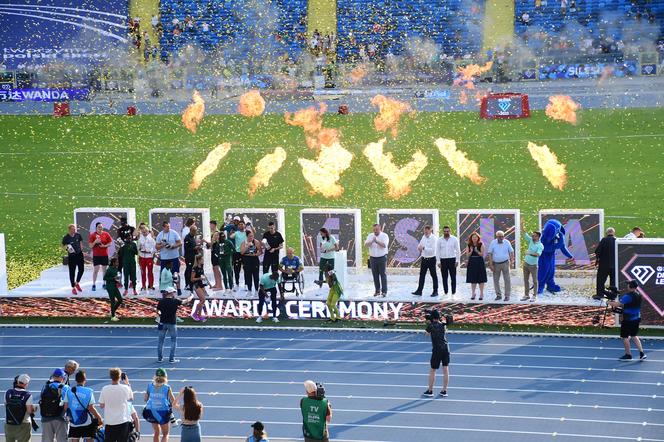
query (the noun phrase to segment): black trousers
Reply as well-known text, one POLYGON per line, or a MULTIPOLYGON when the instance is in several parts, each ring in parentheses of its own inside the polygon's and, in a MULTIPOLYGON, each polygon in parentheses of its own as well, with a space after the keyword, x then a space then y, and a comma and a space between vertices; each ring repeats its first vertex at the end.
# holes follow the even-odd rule
POLYGON ((68 266, 70 283, 72 288, 81 281, 84 270, 84 257, 82 253, 77 254, 68 254, 68 266), (76 269, 78 271, 75 278, 76 269))
POLYGON ((244 268, 244 277, 248 290, 252 290, 252 281, 253 283, 253 288, 258 291, 259 285, 259 273, 260 267, 259 258, 256 256, 244 256, 244 260, 243 264, 244 268))
POLYGON ((440 260, 442 280, 443 284, 444 293, 447 294, 448 292, 448 281, 447 279, 449 274, 451 281, 451 289, 452 295, 456 293, 456 258, 444 258, 440 260))
POLYGON ((279 310, 277 306, 277 288, 276 287, 265 290, 259 290, 259 297, 258 312, 261 317, 263 313, 263 307, 264 303, 267 311, 267 303, 266 298, 269 292, 273 313, 273 317, 277 317, 279 313, 279 310))
POLYGON ((422 258, 419 276, 419 281, 417 291, 421 293, 424 287, 425 279, 427 271, 430 273, 433 281, 433 291, 436 292, 438 291, 438 280, 436 268, 436 260, 435 256, 430 258, 422 258))
POLYGON ((104 442, 127 442, 128 437, 130 432, 130 422, 126 422, 118 425, 106 425, 105 427, 104 442))
POLYGON ((275 271, 278 269, 279 259, 279 255, 278 251, 271 253, 268 251, 266 251, 263 256, 263 260, 262 267, 263 273, 267 273, 271 271, 275 271))
POLYGON ((191 279, 193 268, 194 263, 194 259, 190 260, 189 260, 185 258, 185 262, 186 266, 184 275, 185 279, 185 286, 187 290, 193 291, 193 285, 191 279))
POLYGON ((596 283, 596 291, 597 295, 601 295, 602 291, 605 287, 605 284, 608 276, 610 286, 615 286, 615 281, 614 268, 607 268, 600 265, 597 270, 596 283))
MULTIPOLYGON (((241 269, 242 271, 243 259, 241 253, 237 252, 236 251, 233 255, 233 268, 235 279, 236 286, 239 286, 240 275, 241 269)), ((244 284, 247 284, 246 280, 244 284)))

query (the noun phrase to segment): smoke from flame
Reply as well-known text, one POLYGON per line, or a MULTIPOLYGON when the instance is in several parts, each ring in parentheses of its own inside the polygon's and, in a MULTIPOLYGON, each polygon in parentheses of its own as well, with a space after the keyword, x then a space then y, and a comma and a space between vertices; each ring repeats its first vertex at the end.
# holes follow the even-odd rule
POLYGON ((546 107, 545 112, 547 116, 553 119, 562 120, 574 125, 577 123, 577 117, 576 112, 580 107, 578 103, 574 102, 572 98, 568 96, 559 95, 549 96, 549 103, 546 107))
POLYGON ((299 110, 292 114, 288 112, 285 113, 285 122, 290 125, 302 127, 304 131, 307 144, 310 149, 319 149, 323 146, 330 146, 338 141, 338 130, 329 128, 323 128, 323 116, 327 109, 326 103, 321 103, 318 110, 313 106, 299 110))
POLYGON ((282 167, 287 155, 285 150, 278 146, 273 153, 267 154, 255 165, 256 172, 249 182, 249 196, 252 197, 259 187, 267 187, 272 176, 277 173, 280 168, 282 167))
POLYGON ((479 168, 478 163, 472 160, 468 159, 466 153, 457 149, 455 140, 440 138, 434 141, 440 153, 447 161, 449 165, 459 176, 468 178, 475 184, 482 184, 486 179, 479 174, 479 168))
POLYGON ((388 195, 392 198, 397 199, 409 193, 411 190, 410 184, 416 180, 428 163, 428 158, 419 150, 412 155, 412 160, 408 163, 400 168, 395 165, 393 161, 393 156, 391 152, 384 153, 383 149, 386 139, 384 138, 377 142, 368 144, 363 151, 364 155, 369 161, 378 175, 384 178, 388 187, 388 195))
POLYGON ((210 151, 206 158, 195 170, 189 188, 190 192, 198 189, 204 179, 215 171, 218 167, 220 161, 227 155, 231 148, 231 143, 224 143, 219 145, 210 151))
POLYGON ((262 115, 265 110, 265 101, 258 90, 252 90, 247 92, 240 97, 238 108, 238 112, 242 115, 246 117, 254 117, 262 115))
POLYGON ((553 187, 562 191, 567 182, 567 174, 565 164, 559 163, 556 154, 551 151, 546 145, 537 145, 531 142, 528 142, 528 149, 532 157, 542 171, 542 173, 547 179, 553 187))
POLYGON ((409 104, 392 99, 379 94, 372 98, 371 103, 373 105, 379 107, 379 114, 374 119, 374 123, 376 130, 383 132, 390 130, 393 138, 396 138, 398 131, 398 127, 399 121, 403 113, 412 111, 412 110, 409 104))
POLYGON ((299 158, 298 161, 302 168, 302 173, 305 179, 312 186, 312 193, 319 193, 328 198, 338 197, 343 194, 344 188, 338 182, 342 173, 350 166, 353 156, 350 152, 345 149, 337 142, 331 145, 323 145, 320 150, 317 158, 315 161, 307 159, 299 158))
POLYGON ((196 133, 198 124, 202 121, 205 111, 205 103, 199 92, 195 90, 192 97, 192 103, 189 104, 182 115, 182 123, 191 133, 196 133))

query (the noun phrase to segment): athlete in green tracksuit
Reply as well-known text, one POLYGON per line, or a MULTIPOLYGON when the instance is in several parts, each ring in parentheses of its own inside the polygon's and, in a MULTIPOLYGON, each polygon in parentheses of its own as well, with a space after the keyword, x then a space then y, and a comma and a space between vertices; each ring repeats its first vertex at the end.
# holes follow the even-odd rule
POLYGON ((133 294, 137 296, 136 285, 136 258, 138 254, 138 250, 135 242, 129 239, 122 248, 122 272, 124 279, 124 294, 127 295, 130 280, 131 282, 131 286, 133 290, 133 294))
POLYGON ((328 307, 330 314, 330 321, 335 322, 340 319, 339 311, 337 307, 337 304, 340 298, 343 294, 343 290, 333 270, 326 270, 326 281, 330 289, 326 303, 328 307))
POLYGON ((117 286, 119 281, 118 272, 118 259, 115 257, 111 259, 110 264, 104 275, 104 280, 110 301, 111 307, 111 321, 115 322, 119 320, 116 315, 117 310, 123 302, 123 299, 117 286))
POLYGON ((234 288, 233 276, 233 256, 236 250, 234 243, 230 240, 226 239, 226 235, 222 232, 220 235, 219 241, 218 260, 223 280, 224 286, 228 291, 234 288))

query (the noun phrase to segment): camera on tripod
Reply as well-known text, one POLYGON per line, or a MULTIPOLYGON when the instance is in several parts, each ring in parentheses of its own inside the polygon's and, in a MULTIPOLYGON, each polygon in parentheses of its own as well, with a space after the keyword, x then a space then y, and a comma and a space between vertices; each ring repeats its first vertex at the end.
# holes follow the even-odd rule
MULTIPOLYGON (((425 309, 424 314, 425 320, 430 322, 434 320, 441 320, 441 314, 438 310, 430 309, 425 309)), ((449 326, 453 324, 454 320, 452 314, 447 314, 443 316, 445 319, 445 325, 449 326)))

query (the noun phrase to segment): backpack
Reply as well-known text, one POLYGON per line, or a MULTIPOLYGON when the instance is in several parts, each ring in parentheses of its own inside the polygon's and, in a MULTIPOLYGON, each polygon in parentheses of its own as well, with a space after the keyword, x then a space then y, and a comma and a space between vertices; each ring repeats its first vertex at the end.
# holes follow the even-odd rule
POLYGON ((6 410, 6 420, 8 425, 20 425, 24 420, 26 412, 26 404, 30 396, 29 392, 19 391, 12 389, 5 394, 6 410))
POLYGON ((61 402, 61 398, 62 384, 59 384, 57 388, 52 386, 50 381, 47 381, 46 386, 42 389, 39 404, 42 417, 58 417, 62 416, 63 408, 60 404, 61 402))

